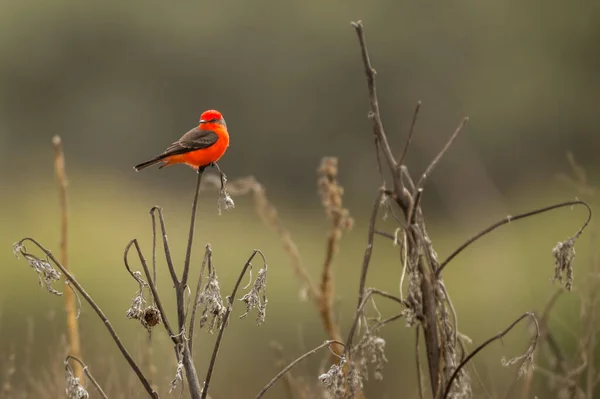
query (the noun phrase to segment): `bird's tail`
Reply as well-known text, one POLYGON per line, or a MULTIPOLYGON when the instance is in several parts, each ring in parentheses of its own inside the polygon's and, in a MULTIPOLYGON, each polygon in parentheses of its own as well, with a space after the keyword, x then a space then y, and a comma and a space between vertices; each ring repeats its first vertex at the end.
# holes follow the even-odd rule
POLYGON ((139 164, 135 166, 134 167, 135 170, 138 171, 163 161, 164 157, 165 156, 159 156, 150 160, 139 164))

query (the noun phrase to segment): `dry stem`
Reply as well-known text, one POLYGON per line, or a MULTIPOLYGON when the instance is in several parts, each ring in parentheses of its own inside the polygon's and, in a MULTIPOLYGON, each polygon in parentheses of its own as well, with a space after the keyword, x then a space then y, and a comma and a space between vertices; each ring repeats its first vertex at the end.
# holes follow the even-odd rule
MULTIPOLYGON (((68 253, 68 203, 67 188, 68 182, 65 167, 65 161, 61 138, 57 134, 52 139, 55 150, 55 157, 54 162, 59 190, 60 212, 60 259, 65 269, 69 270, 68 253)), ((68 352, 76 358, 81 358, 81 344, 79 335, 78 314, 75 294, 73 290, 69 289, 65 291, 65 307, 67 327, 67 338, 68 352)), ((73 368, 73 372, 76 378, 82 379, 82 366, 76 362, 73 368)))

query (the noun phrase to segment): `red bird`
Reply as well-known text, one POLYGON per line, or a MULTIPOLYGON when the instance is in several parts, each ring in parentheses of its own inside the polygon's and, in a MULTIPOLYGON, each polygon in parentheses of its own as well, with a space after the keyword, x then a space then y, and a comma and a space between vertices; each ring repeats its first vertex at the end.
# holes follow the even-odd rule
POLYGON ((221 113, 215 110, 208 110, 203 112, 200 118, 199 125, 186 133, 177 141, 173 143, 162 153, 148 161, 136 165, 134 169, 138 171, 154 164, 160 163, 159 169, 173 164, 184 163, 198 170, 218 161, 226 151, 229 145, 229 137, 225 121, 221 113))

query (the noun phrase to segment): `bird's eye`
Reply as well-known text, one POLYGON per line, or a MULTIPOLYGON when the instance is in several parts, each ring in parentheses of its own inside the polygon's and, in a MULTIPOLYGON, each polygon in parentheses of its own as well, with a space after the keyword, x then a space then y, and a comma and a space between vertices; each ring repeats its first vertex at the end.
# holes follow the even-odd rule
POLYGON ((211 123, 214 123, 218 121, 218 119, 216 118, 214 118, 208 121, 211 123))

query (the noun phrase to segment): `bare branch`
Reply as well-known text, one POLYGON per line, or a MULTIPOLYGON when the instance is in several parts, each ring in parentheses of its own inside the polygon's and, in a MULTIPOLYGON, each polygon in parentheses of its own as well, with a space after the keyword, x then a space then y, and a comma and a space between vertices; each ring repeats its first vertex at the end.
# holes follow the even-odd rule
POLYGON ((328 340, 320 345, 305 353, 293 361, 281 370, 256 396, 255 399, 260 399, 274 384, 294 367, 308 357, 316 353, 325 347, 329 347, 333 344, 344 346, 343 342, 332 340, 328 340))
POLYGON ((378 140, 385 157, 387 163, 390 170, 396 170, 396 163, 382 125, 377 97, 376 84, 376 72, 371 63, 366 43, 362 21, 358 21, 351 23, 357 34, 359 40, 363 62, 367 79, 367 83, 370 103, 370 110, 369 117, 373 122, 373 131, 378 140))
POLYGON ((446 144, 430 164, 424 172, 416 186, 417 189, 421 188, 425 185, 426 180, 431 174, 441 159, 449 149, 452 144, 458 135, 462 130, 470 118, 465 117, 461 122, 452 135, 446 144))
MULTIPOLYGON (((532 341, 530 348, 530 350, 534 351, 538 340, 539 339, 540 329, 537 319, 534 314, 530 312, 526 312, 514 321, 505 329, 482 343, 462 361, 454 371, 447 383, 444 392, 443 399, 447 399, 454 381, 463 367, 479 352, 491 343, 504 337, 509 332, 522 320, 529 317, 534 321, 536 328, 536 335, 532 341)), ((527 361, 529 359, 525 358, 523 362, 527 361)))
POLYGON ((170 274, 175 287, 179 284, 179 280, 176 273, 172 259, 169 245, 167 236, 165 223, 164 218, 161 207, 156 206, 150 209, 150 214, 153 220, 153 226, 154 224, 155 212, 158 212, 163 241, 163 245, 168 268, 170 274))
MULTIPOLYGON (((192 211, 188 241, 182 277, 180 282, 184 287, 187 283, 191 258, 191 251, 193 242, 195 223, 197 206, 202 176, 206 167, 200 167, 197 172, 198 174, 196 189, 192 207, 192 211)), ((181 329, 183 317, 180 315, 178 315, 180 319, 180 331, 181 329)))
POLYGON ((525 218, 563 207, 582 205, 586 207, 588 211, 588 216, 585 222, 572 238, 576 240, 590 222, 592 215, 592 211, 590 207, 586 202, 579 200, 574 200, 560 203, 541 208, 514 216, 510 216, 510 215, 488 227, 469 239, 448 256, 448 258, 442 262, 436 272, 436 276, 439 278, 443 270, 452 259, 474 242, 501 226, 517 220, 525 218))
POLYGON ((421 105, 422 105, 421 101, 418 101, 414 111, 412 120, 409 132, 402 152, 400 157, 398 161, 397 167, 401 167, 403 164, 409 148, 411 143, 413 134, 421 105))
POLYGON ((377 192, 371 213, 368 231, 367 246, 365 250, 360 280, 358 301, 357 308, 360 308, 363 301, 365 287, 367 274, 372 254, 374 240, 375 226, 377 219, 377 214, 379 209, 384 188, 380 187, 377 192))

